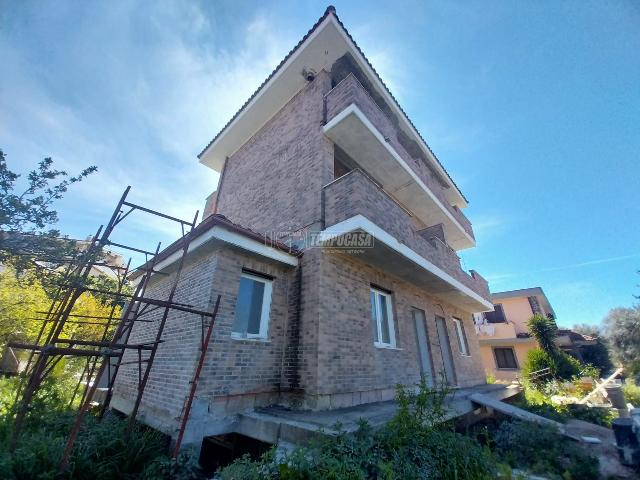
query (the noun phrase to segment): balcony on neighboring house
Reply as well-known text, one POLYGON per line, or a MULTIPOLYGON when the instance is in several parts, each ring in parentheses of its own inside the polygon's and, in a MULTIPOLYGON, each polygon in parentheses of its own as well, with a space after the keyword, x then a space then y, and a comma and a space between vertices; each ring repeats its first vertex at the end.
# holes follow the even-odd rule
POLYGON ((459 256, 431 229, 418 230, 410 212, 386 192, 372 179, 360 169, 355 169, 323 187, 323 213, 324 229, 322 235, 324 241, 329 242, 336 238, 358 232, 368 233, 375 239, 371 248, 356 249, 354 254, 372 264, 422 287, 445 300, 470 312, 486 311, 492 309, 487 281, 474 271, 468 274, 461 268, 459 256))
POLYGON ((459 208, 452 204, 452 200, 447 198, 447 190, 450 186, 440 173, 424 161, 409 154, 402 139, 407 137, 392 120, 377 104, 353 74, 349 74, 329 92, 325 95, 326 119, 324 132, 387 192, 405 206, 426 225, 442 224, 446 234, 447 243, 457 250, 476 246, 471 224, 459 208))
POLYGON ((517 333, 513 324, 511 323, 483 323, 477 329, 478 336, 482 340, 501 340, 503 339, 512 340, 517 338, 517 333))

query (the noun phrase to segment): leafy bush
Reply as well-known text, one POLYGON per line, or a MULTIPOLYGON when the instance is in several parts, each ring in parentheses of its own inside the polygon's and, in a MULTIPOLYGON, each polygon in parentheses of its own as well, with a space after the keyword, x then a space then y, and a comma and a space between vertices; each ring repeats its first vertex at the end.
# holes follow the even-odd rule
MULTIPOLYGON (((9 439, 13 424, 13 418, 7 414, 0 416, 0 478, 9 480, 54 479, 102 480, 131 479, 199 479, 200 470, 194 459, 183 455, 176 460, 171 460, 165 455, 168 445, 167 438, 158 432, 140 425, 135 426, 129 436, 124 435, 127 421, 109 413, 100 422, 94 415, 88 415, 78 435, 67 470, 59 473, 59 465, 72 423, 75 418, 76 411, 44 408, 49 402, 42 403, 34 402, 32 410, 25 423, 14 453, 8 451, 9 439)), ((47 387, 43 391, 48 399, 57 399, 60 392, 47 387)))
POLYGON ((348 434, 338 426, 337 436, 322 438, 309 447, 297 447, 290 453, 277 457, 273 451, 266 454, 258 461, 243 457, 219 472, 221 480, 244 479, 362 479, 371 478, 398 479, 458 479, 462 478, 485 479, 493 478, 494 463, 489 451, 470 438, 452 431, 443 422, 445 416, 444 401, 446 390, 431 390, 422 380, 416 395, 399 386, 396 397, 399 405, 398 412, 392 421, 377 431, 365 422, 361 422, 356 432, 348 434))
MULTIPOLYGON (((56 412, 46 413, 38 412, 37 418, 32 418, 26 423, 15 450, 11 456, 7 450, 8 442, 6 436, 1 443, 0 478, 19 480, 41 478, 105 479, 134 478, 141 475, 147 465, 163 454, 166 449, 166 439, 156 431, 139 426, 135 427, 127 439, 124 433, 126 422, 114 415, 107 415, 100 423, 94 416, 89 415, 78 436, 67 471, 62 474, 57 470, 67 439, 70 426, 75 416, 75 412, 56 412)), ((8 435, 10 428, 4 427, 2 432, 8 435)), ((6 423, 11 420, 5 417, 2 422, 6 423)))
POLYGON ((631 380, 627 380, 623 387, 623 392, 627 403, 631 403, 635 408, 640 408, 640 387, 635 382, 631 380))
POLYGON ((599 478, 599 465, 597 459, 588 455, 580 446, 561 436, 554 427, 545 425, 515 421, 502 423, 493 437, 495 454, 501 459, 513 467, 523 467, 532 472, 560 479, 590 480, 599 478))
POLYGON ((555 378, 570 380, 581 374, 583 367, 581 363, 575 358, 563 352, 560 352, 555 359, 555 369, 553 373, 555 378))
POLYGON ((525 386, 523 397, 521 400, 513 402, 514 405, 530 412, 558 422, 565 423, 571 419, 576 419, 585 421, 610 428, 612 420, 616 417, 613 410, 609 408, 590 407, 586 405, 574 404, 554 404, 549 397, 556 394, 566 394, 557 382, 552 381, 545 384, 536 386, 531 385, 525 386))
POLYGON ((604 375, 604 373, 613 369, 613 365, 610 358, 609 350, 606 343, 601 339, 597 337, 595 345, 586 345, 581 348, 583 362, 584 361, 594 366, 598 373, 598 376, 604 375))
POLYGON ((177 458, 159 457, 145 469, 142 478, 145 480, 200 480, 205 478, 201 468, 197 460, 197 456, 192 452, 184 452, 179 454, 177 458))
MULTIPOLYGON (((541 384, 548 381, 551 378, 570 380, 581 374, 585 367, 578 360, 563 352, 558 350, 553 356, 547 352, 541 349, 533 349, 527 352, 527 356, 523 368, 523 376, 534 384, 541 384), (532 378, 532 374, 549 367, 549 375, 532 378)), ((591 369, 588 373, 593 373, 591 369)))
POLYGON ((612 409, 607 407, 590 407, 586 405, 576 404, 570 404, 565 406, 568 417, 592 423, 610 428, 612 421, 616 416, 612 409))
POLYGON ((548 368, 551 372, 555 366, 553 360, 549 354, 543 350, 539 349, 528 350, 525 362, 523 366, 522 373, 524 378, 529 380, 534 383, 538 384, 544 381, 545 377, 532 378, 531 376, 535 373, 548 368))

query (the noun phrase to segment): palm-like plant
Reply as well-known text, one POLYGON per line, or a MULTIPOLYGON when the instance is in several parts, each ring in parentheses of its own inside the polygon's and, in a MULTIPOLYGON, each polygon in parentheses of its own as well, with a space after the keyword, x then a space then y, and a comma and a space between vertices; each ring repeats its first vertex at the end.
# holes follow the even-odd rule
POLYGON ((559 350, 555 342, 558 328, 554 320, 540 314, 534 314, 528 321, 527 325, 530 332, 538 342, 540 348, 553 358, 557 357, 559 353, 559 350))

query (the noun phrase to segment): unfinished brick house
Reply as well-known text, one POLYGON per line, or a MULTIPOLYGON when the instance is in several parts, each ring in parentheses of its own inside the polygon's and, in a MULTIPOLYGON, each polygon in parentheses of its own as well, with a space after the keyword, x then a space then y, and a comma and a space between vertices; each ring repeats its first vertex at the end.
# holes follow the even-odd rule
MULTIPOLYGON (((221 173, 218 188, 208 199, 205 220, 198 226, 176 299, 201 308, 210 308, 219 293, 223 298, 187 430, 187 441, 196 444, 205 437, 234 431, 238 414, 269 405, 312 410, 336 409, 392 399, 396 383, 415 384, 423 374, 432 383, 443 377, 450 385, 464 387, 486 382, 472 317, 473 312, 493 310, 487 283, 477 272, 463 272, 456 251, 476 246, 471 224, 461 211, 468 203, 330 7, 327 11, 199 156, 201 163, 221 173), (278 238, 280 242, 265 242, 265 237, 278 238)), ((170 317, 141 403, 140 418, 173 437, 200 346, 200 318, 176 311, 170 317)), ((112 407, 129 412, 137 381, 137 365, 123 366, 118 376, 112 407)), ((154 323, 143 323, 132 331, 132 341, 143 342, 154 337, 154 323)), ((157 267, 171 273, 178 250, 170 246, 157 267)), ((171 276, 158 276, 148 295, 161 294, 171 276)))

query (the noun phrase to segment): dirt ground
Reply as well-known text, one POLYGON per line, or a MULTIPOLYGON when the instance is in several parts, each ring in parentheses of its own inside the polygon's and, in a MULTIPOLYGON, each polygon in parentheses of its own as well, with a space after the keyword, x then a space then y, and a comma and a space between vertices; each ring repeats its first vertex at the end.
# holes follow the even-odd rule
POLYGON ((582 441, 580 442, 590 453, 598 458, 600 462, 600 469, 602 477, 606 479, 611 477, 624 479, 639 478, 638 473, 622 465, 620 462, 615 443, 615 438, 612 430, 604 427, 579 420, 570 420, 565 425, 565 433, 572 437, 577 438, 584 436, 593 437, 597 438, 602 442, 598 444, 592 444, 582 441))

